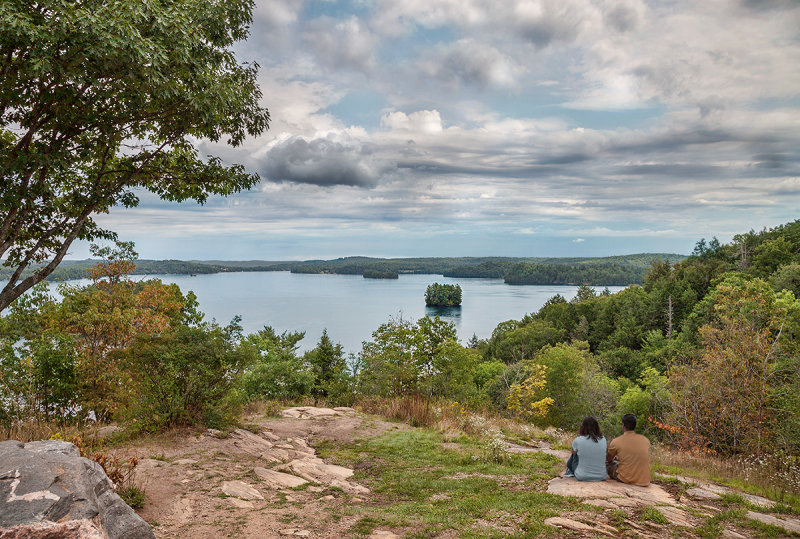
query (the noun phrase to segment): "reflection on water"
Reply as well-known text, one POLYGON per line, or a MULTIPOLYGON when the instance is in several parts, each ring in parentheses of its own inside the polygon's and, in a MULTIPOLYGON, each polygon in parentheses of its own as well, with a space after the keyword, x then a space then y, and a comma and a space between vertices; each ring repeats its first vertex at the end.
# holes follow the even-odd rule
POLYGON ((462 306, 426 306, 425 311, 425 315, 432 317, 438 316, 444 320, 455 323, 457 326, 460 321, 462 314, 462 306))

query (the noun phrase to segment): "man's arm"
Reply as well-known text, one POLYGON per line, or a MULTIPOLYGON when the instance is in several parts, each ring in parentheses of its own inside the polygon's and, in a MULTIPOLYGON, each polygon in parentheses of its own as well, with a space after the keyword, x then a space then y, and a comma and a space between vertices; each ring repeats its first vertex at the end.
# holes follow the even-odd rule
POLYGON ((606 458, 607 462, 611 462, 617 454, 617 448, 613 440, 608 446, 606 458))

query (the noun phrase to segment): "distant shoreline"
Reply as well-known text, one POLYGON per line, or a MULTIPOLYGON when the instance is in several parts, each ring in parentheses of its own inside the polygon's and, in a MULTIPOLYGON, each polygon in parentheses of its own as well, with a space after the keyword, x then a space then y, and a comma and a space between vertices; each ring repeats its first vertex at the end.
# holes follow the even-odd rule
MULTIPOLYGON (((502 278, 507 284, 522 285, 565 285, 624 286, 642 283, 652 260, 667 260, 671 265, 684 259, 685 255, 670 253, 641 253, 606 257, 442 257, 396 258, 347 257, 328 260, 282 261, 160 260, 137 260, 133 275, 193 275, 235 272, 272 271, 289 271, 293 273, 354 275, 395 274, 428 274, 459 278, 502 278)), ((64 260, 46 280, 59 281, 85 278, 87 269, 99 260, 64 260)), ((0 280, 7 278, 11 271, 0 271, 0 280)))

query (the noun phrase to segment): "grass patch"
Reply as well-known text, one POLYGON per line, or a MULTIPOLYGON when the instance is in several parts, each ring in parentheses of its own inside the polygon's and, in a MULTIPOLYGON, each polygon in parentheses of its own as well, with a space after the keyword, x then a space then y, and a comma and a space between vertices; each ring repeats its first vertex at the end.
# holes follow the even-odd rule
POLYGON ((643 521, 649 521, 658 524, 666 525, 669 524, 668 519, 656 508, 651 506, 646 508, 641 517, 643 521))
POLYGON ((144 491, 135 485, 131 485, 120 489, 117 492, 124 502, 132 508, 137 509, 144 506, 146 499, 146 495, 144 491))
POLYGON ((442 451, 442 433, 428 429, 393 431, 376 438, 347 444, 324 442, 316 446, 319 457, 356 469, 355 480, 371 488, 378 503, 367 508, 354 508, 355 513, 364 515, 352 533, 360 533, 374 523, 394 519, 396 525, 413 528, 418 536, 436 534, 448 530, 458 530, 462 536, 508 536, 510 528, 515 532, 510 535, 529 536, 553 532, 542 520, 580 506, 578 501, 543 493, 547 481, 558 473, 562 465, 559 459, 543 453, 522 454, 496 461, 488 458, 472 459, 471 455, 486 455, 486 441, 464 435, 459 441, 462 451, 442 451), (496 524, 497 534, 491 527, 496 524))
POLYGON ((700 526, 693 531, 702 539, 715 539, 722 536, 726 527, 733 525, 748 530, 750 536, 760 538, 775 538, 792 536, 787 531, 780 527, 764 523, 748 518, 746 509, 738 508, 730 508, 715 515, 708 519, 700 526))

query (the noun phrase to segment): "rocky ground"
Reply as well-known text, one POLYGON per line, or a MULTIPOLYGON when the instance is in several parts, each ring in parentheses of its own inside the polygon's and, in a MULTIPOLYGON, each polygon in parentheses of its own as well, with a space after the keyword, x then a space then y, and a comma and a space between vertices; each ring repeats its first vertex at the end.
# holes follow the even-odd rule
MULTIPOLYGON (((407 427, 356 414, 352 409, 296 408, 283 411, 283 419, 247 419, 249 430, 239 429, 227 434, 211 430, 199 435, 177 436, 168 441, 156 440, 120 450, 128 454, 134 453, 140 456, 136 479, 147 495, 147 503, 138 513, 153 526, 157 538, 258 537, 344 537, 358 517, 345 514, 351 505, 363 503, 370 493, 368 489, 352 480, 353 470, 325 463, 315 455, 313 444, 323 439, 349 441, 407 427)), ((386 529, 373 533, 374 537, 393 537, 386 529)))
MULTIPOLYGON (((284 410, 280 419, 248 418, 244 427, 227 434, 211 430, 201 434, 183 435, 173 434, 171 438, 145 441, 117 450, 140 457, 136 479, 146 492, 147 502, 138 513, 153 526, 156 538, 256 537, 348 537, 359 518, 358 505, 379 503, 369 489, 353 480, 353 470, 325 462, 317 456, 313 446, 322 440, 349 441, 376 436, 394 429, 407 429, 411 427, 355 413, 349 408, 332 409, 304 407, 284 410)), ((720 502, 733 494, 751 507, 746 517, 783 528, 787 535, 800 532, 800 518, 769 513, 775 502, 733 491, 721 486, 691 478, 661 476, 647 488, 623 485, 617 482, 581 483, 572 478, 554 477, 548 484, 547 493, 580 498, 597 510, 569 512, 544 522, 559 529, 558 536, 587 537, 633 535, 641 537, 674 537, 677 529, 687 536, 699 524, 724 509, 720 502), (653 507, 665 520, 642 523, 642 512, 653 507)), ((546 442, 532 441, 526 445, 506 444, 509 452, 546 452, 565 459, 569 453, 552 449, 546 442)), ((369 538, 386 538, 403 536, 405 529, 373 529, 369 538)), ((729 526, 721 531, 724 538, 750 537, 748 530, 729 526)))

